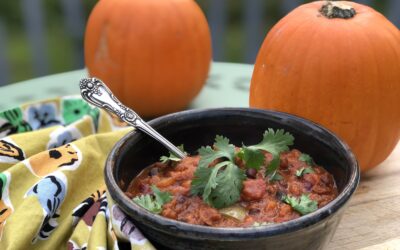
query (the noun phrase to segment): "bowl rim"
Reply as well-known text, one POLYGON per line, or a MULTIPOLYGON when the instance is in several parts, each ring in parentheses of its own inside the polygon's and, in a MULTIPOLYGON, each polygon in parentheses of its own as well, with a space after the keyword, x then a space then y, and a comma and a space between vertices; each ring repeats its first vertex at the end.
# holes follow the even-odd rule
POLYGON ((176 116, 191 116, 206 112, 210 114, 213 112, 226 112, 231 113, 238 112, 246 112, 264 114, 264 115, 281 116, 300 122, 306 123, 308 127, 315 129, 321 130, 333 139, 347 152, 346 158, 350 163, 350 173, 349 180, 336 198, 323 207, 313 212, 295 219, 285 222, 255 227, 233 227, 229 228, 213 227, 191 224, 167 218, 157 214, 153 214, 130 200, 119 187, 115 179, 113 172, 113 166, 116 162, 118 153, 127 142, 136 136, 141 136, 135 130, 131 131, 124 136, 115 144, 107 158, 104 170, 104 176, 108 192, 117 205, 131 217, 131 213, 126 212, 128 210, 132 211, 136 215, 140 216, 141 221, 154 230, 160 230, 152 224, 158 224, 169 229, 171 233, 185 231, 185 239, 191 237, 198 239, 200 236, 208 239, 212 238, 218 240, 232 240, 238 240, 243 237, 248 238, 256 238, 268 236, 273 236, 285 233, 293 232, 318 223, 334 214, 344 206, 354 193, 360 181, 360 169, 357 161, 349 146, 337 135, 326 128, 316 123, 304 118, 294 115, 278 111, 252 108, 207 108, 205 109, 195 109, 182 111, 165 115, 154 119, 149 122, 150 126, 159 125, 172 118, 176 119, 176 116), (195 236, 189 233, 194 232, 195 236))

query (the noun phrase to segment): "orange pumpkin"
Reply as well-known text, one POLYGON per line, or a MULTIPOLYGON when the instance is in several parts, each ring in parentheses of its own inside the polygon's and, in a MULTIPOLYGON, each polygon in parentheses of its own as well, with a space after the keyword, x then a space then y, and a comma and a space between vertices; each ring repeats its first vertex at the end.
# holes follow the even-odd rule
POLYGON ((329 2, 317 1, 298 7, 277 23, 268 34, 264 41, 257 57, 251 82, 250 97, 250 106, 278 110, 305 117, 323 125, 335 132, 349 144, 358 159, 362 170, 373 168, 387 157, 395 147, 400 137, 400 34, 398 29, 383 16, 369 7, 348 1, 329 2))
POLYGON ((105 82, 121 101, 132 108, 141 115, 147 117, 157 116, 185 108, 189 103, 200 91, 206 80, 211 60, 211 38, 207 22, 204 15, 198 5, 192 0, 101 0, 97 4, 90 15, 86 29, 84 45, 85 51, 85 63, 91 76, 97 77, 105 82))

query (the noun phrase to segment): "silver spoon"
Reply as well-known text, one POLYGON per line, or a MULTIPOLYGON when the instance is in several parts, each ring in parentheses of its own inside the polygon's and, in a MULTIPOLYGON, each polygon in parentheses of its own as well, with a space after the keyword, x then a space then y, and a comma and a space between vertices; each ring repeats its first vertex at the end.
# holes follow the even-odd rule
POLYGON ((181 159, 187 156, 180 149, 175 146, 156 131, 141 118, 131 109, 122 104, 114 95, 110 90, 101 80, 94 78, 83 78, 80 82, 80 86, 81 94, 84 100, 91 104, 95 106, 106 110, 118 116, 122 120, 128 124, 142 131, 156 140, 162 144, 170 151, 175 155, 181 159))

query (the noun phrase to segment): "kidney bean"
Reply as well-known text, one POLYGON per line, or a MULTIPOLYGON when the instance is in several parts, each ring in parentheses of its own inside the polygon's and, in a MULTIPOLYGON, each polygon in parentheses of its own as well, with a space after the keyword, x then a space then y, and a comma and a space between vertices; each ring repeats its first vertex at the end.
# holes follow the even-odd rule
POLYGON ((184 203, 186 201, 186 197, 181 195, 179 195, 176 200, 178 204, 179 203, 184 203))
POLYGON ((249 215, 255 215, 259 213, 260 213, 260 209, 255 208, 251 208, 248 212, 249 215))
POLYGON ((257 170, 252 168, 248 168, 250 169, 247 169, 245 173, 246 173, 246 175, 248 178, 255 179, 257 174, 257 170))
POLYGON ((149 176, 154 176, 158 174, 159 173, 159 169, 157 168, 152 168, 148 173, 149 176))

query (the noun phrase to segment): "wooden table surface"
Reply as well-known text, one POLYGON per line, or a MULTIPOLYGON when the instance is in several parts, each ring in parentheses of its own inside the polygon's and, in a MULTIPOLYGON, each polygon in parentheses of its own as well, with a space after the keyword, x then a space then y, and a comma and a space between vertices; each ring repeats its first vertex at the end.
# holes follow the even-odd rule
MULTIPOLYGON (((351 201, 327 250, 348 250, 361 249, 365 250, 380 249, 400 249, 400 143, 385 162, 363 175, 358 189, 351 201)), ((192 103, 189 108, 208 108, 225 106, 226 107, 248 107, 248 91, 253 67, 251 65, 227 63, 213 63, 211 71, 206 85, 202 91, 192 103), (222 93, 225 98, 220 98, 222 93)), ((0 110, 14 107, 23 103, 48 98, 79 93, 78 81, 87 74, 85 69, 61 74, 34 79, 0 88, 0 110), (41 91, 31 91, 36 89, 41 91)))
POLYGON ((400 249, 400 142, 390 156, 381 164, 377 167, 362 175, 359 187, 352 199, 349 206, 346 210, 337 230, 328 249, 331 250, 346 250, 361 249, 365 250, 380 249, 400 249))

